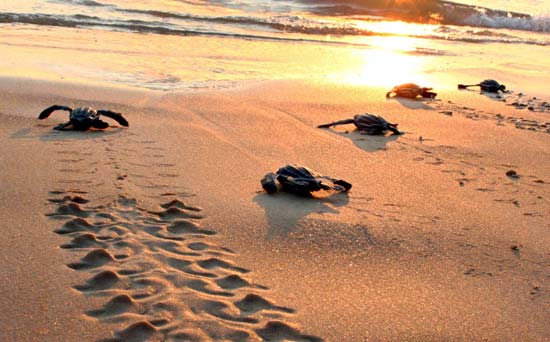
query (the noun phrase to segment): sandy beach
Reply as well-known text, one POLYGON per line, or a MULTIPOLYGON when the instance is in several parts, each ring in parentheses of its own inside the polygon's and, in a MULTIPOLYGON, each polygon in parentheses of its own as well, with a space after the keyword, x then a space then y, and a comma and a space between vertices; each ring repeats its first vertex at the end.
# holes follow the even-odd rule
POLYGON ((24 0, 8 2, 0 12, 0 219, 0 341, 43 342, 318 342, 550 341, 550 101, 547 88, 550 78, 548 16, 536 14, 549 3, 460 0, 461 5, 425 0, 422 15, 439 13, 442 22, 424 22, 399 8, 380 8, 379 1, 226 1, 24 0), (282 192, 266 194, 259 180, 286 164, 298 164, 353 185, 349 192, 318 191, 310 199, 282 192), (104 130, 60 131, 51 129, 67 120, 68 112, 57 111, 44 121, 37 115, 53 104, 75 107, 88 106, 120 112, 130 123, 126 128, 103 116, 111 126, 104 130), (322 129, 316 126, 366 113, 380 115, 405 134, 364 135, 351 124, 322 129), (392 86, 409 82, 434 88, 436 99, 385 98, 392 86), (457 90, 458 83, 474 83, 491 77, 506 85, 507 92, 488 94, 475 89, 457 90), (494 3, 500 11, 479 10, 494 3), (398 21, 400 15, 417 23, 398 21))
POLYGON ((173 93, 103 87, 16 78, 1 79, 0 120, 2 168, 1 217, 4 231, 0 240, 2 253, 1 339, 15 341, 503 341, 544 341, 550 338, 548 296, 550 166, 549 124, 540 121, 541 113, 516 108, 474 92, 443 91, 435 101, 385 100, 385 88, 287 82, 267 82, 225 90, 173 93), (354 184, 350 193, 324 193, 309 199, 282 193, 268 195, 261 190, 261 176, 287 163, 296 163, 354 184), (38 122, 36 115, 52 103, 74 106, 91 105, 125 113, 131 127, 85 132, 58 132, 50 129, 67 118, 64 112, 38 122), (316 125, 367 111, 381 115, 391 122, 397 122, 404 135, 368 136, 357 133, 351 125, 319 130, 316 125), (518 179, 506 176, 509 170, 517 171, 518 179))

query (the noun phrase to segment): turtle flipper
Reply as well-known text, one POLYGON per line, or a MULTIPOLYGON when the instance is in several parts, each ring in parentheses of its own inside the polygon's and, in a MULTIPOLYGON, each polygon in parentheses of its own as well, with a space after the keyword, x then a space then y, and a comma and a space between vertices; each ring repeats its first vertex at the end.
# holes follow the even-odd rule
POLYGON ((98 129, 104 129, 108 127, 109 127, 108 123, 99 119, 97 119, 92 122, 92 127, 98 129))
POLYGON ((470 85, 458 84, 458 89, 467 89, 469 87, 480 86, 480 84, 472 84, 470 85))
POLYGON ((387 129, 390 131, 394 134, 399 135, 405 134, 397 129, 397 124, 389 124, 388 122, 387 129))
POLYGON ((53 111, 60 110, 65 110, 71 112, 72 110, 72 108, 66 106, 54 105, 43 110, 39 115, 38 119, 42 120, 47 118, 51 115, 53 111))
POLYGON ((98 110, 97 113, 101 115, 103 115, 112 119, 116 121, 121 125, 127 127, 129 126, 129 124, 127 120, 119 113, 108 110, 98 110))
POLYGON ((53 128, 55 130, 64 130, 68 127, 72 125, 72 123, 73 122, 69 121, 65 123, 63 123, 58 125, 53 128))
POLYGON ((422 88, 421 94, 420 95, 424 98, 435 98, 437 95, 437 93, 431 91, 429 91, 433 89, 431 88, 422 88))
POLYGON ((346 119, 338 121, 337 121, 330 123, 319 125, 316 127, 321 128, 328 128, 332 126, 355 123, 354 122, 354 119, 346 119))
POLYGON ((352 184, 344 180, 340 179, 336 179, 326 176, 320 176, 317 178, 323 178, 327 180, 333 184, 327 185, 321 182, 321 186, 323 186, 323 189, 328 190, 332 189, 330 190, 341 191, 346 192, 350 190, 352 186, 352 184))

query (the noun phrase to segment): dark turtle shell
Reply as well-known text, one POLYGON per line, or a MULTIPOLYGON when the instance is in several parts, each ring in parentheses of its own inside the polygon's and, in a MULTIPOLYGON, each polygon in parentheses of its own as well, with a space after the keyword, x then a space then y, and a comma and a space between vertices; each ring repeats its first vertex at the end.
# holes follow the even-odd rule
POLYGON ((506 89, 505 85, 501 84, 495 80, 488 79, 483 81, 479 84, 482 91, 496 93, 499 91, 503 91, 506 89))
POLYGON ((287 165, 278 169, 276 173, 267 173, 261 181, 262 186, 267 193, 274 193, 280 189, 285 191, 303 196, 310 196, 312 192, 323 190, 349 191, 352 185, 344 180, 338 180, 325 176, 319 174, 306 167, 294 165, 287 165))
POLYGON ((94 122, 99 119, 99 115, 97 111, 90 107, 80 107, 71 111, 69 116, 69 120, 76 130, 86 130, 93 126, 94 122))
POLYGON ((503 93, 506 89, 505 85, 501 84, 495 80, 489 79, 483 81, 478 84, 472 84, 466 85, 462 84, 458 84, 458 89, 466 89, 470 87, 475 87, 479 86, 480 87, 482 92, 498 93, 499 91, 503 91, 503 93))
POLYGON ((69 117, 70 120, 82 121, 83 120, 94 120, 99 119, 99 115, 98 112, 94 109, 90 107, 80 107, 71 111, 69 117))
POLYGON ((426 98, 434 98, 437 94, 429 91, 433 88, 421 87, 414 83, 405 83, 407 84, 402 84, 394 87, 391 91, 386 94, 386 97, 390 97, 391 93, 395 93, 395 96, 400 97, 415 99, 419 96, 426 98))
POLYGON ((371 114, 365 113, 367 114, 359 114, 354 116, 354 123, 359 130, 369 135, 373 135, 382 134, 389 130, 396 134, 402 134, 397 129, 397 124, 393 124, 386 121, 383 117, 371 114))
POLYGON ((362 134, 367 134, 371 135, 384 134, 387 130, 391 131, 395 134, 403 134, 397 130, 398 124, 388 123, 383 117, 367 113, 363 114, 359 114, 355 115, 353 119, 346 119, 333 122, 325 124, 318 125, 317 128, 328 128, 332 126, 342 125, 349 124, 353 123, 362 134))

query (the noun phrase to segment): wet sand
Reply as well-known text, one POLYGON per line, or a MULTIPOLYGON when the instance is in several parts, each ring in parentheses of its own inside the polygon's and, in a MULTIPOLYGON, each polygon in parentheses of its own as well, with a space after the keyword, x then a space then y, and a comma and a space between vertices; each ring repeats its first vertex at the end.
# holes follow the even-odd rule
POLYGON ((261 83, 233 89, 179 93, 97 87, 14 78, 0 79, 1 218, 4 230, 0 242, 2 253, 0 340, 23 341, 422 341, 544 341, 550 339, 549 319, 550 215, 549 112, 542 102, 511 93, 506 102, 471 91, 443 90, 435 101, 386 100, 383 88, 288 82, 261 83), (303 164, 319 172, 354 184, 349 194, 323 193, 310 200, 282 193, 266 195, 259 184, 263 175, 287 163, 303 164), (74 106, 85 105, 122 112, 130 123, 129 129, 114 127, 102 132, 56 132, 51 127, 66 120, 65 112, 54 113, 49 120, 37 121, 38 112, 53 103, 74 106), (371 137, 357 133, 351 125, 319 130, 316 125, 366 112, 375 113, 396 124, 406 134, 371 137))

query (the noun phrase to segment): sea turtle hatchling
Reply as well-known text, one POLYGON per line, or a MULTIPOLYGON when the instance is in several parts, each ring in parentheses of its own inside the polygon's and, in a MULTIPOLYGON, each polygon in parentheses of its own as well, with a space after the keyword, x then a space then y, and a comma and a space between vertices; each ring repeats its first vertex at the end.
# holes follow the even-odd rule
POLYGON ((325 124, 319 125, 318 128, 327 128, 333 126, 353 123, 357 128, 361 134, 375 135, 379 134, 383 134, 389 130, 395 134, 402 134, 397 128, 398 124, 390 123, 380 116, 366 113, 356 115, 351 119, 346 119, 325 124))
POLYGON ((402 97, 406 98, 415 99, 419 97, 426 98, 435 98, 437 95, 437 93, 429 91, 434 88, 421 87, 414 83, 407 83, 396 86, 390 91, 386 94, 386 98, 390 98, 393 93, 397 97, 402 97))
POLYGON ((261 183, 263 188, 267 193, 271 194, 281 190, 303 196, 311 196, 311 193, 320 190, 332 190, 346 192, 351 189, 352 185, 344 180, 339 180, 326 176, 321 175, 303 166, 293 165, 288 164, 280 168, 275 172, 268 173, 262 178, 261 183))
POLYGON ((462 84, 458 84, 458 89, 465 89, 469 87, 472 87, 479 86, 482 92, 498 93, 500 91, 504 92, 506 88, 505 85, 501 84, 495 80, 489 79, 487 79, 477 84, 467 85, 462 84))
POLYGON ((129 126, 128 121, 119 113, 108 110, 96 110, 90 107, 80 107, 73 109, 67 106, 53 105, 43 110, 39 115, 38 119, 42 120, 48 118, 55 110, 62 110, 69 111, 69 121, 54 127, 55 130, 62 130, 69 129, 72 125, 72 129, 83 131, 93 128, 98 129, 104 129, 110 126, 108 123, 101 120, 100 115, 108 117, 116 121, 121 125, 127 127, 129 126))

